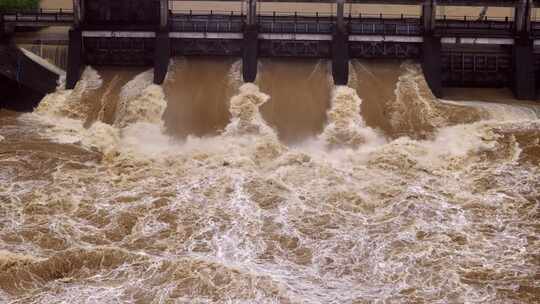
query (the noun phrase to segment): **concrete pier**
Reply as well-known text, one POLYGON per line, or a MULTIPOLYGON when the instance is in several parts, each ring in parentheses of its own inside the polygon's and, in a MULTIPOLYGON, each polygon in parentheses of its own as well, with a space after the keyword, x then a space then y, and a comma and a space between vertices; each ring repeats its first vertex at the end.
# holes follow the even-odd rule
POLYGON ((82 23, 83 22, 84 22, 85 17, 84 4, 85 0, 73 0, 73 26, 76 28, 80 28, 82 23))
POLYGON ((512 52, 513 68, 514 66, 513 78, 514 82, 513 87, 514 94, 517 99, 532 100, 536 99, 536 88, 535 69, 534 64, 530 64, 535 60, 533 44, 529 39, 524 41, 516 41, 512 52))
POLYGON ((337 0, 337 20, 332 37, 332 73, 335 85, 347 85, 349 76, 349 37, 344 18, 344 0, 337 0))
POLYGON ((71 29, 69 32, 68 60, 68 64, 66 74, 66 89, 73 89, 79 80, 80 80, 82 64, 83 64, 83 42, 82 31, 79 29, 71 29))
POLYGON ((156 34, 155 43, 154 68, 154 84, 162 84, 166 76, 168 70, 168 66, 171 54, 171 46, 168 28, 168 18, 169 14, 168 7, 168 0, 160 0, 159 10, 160 12, 160 19, 159 30, 156 34))
POLYGON ((532 0, 521 0, 516 4, 515 11, 515 34, 516 36, 512 51, 513 79, 513 87, 514 94, 517 99, 536 99, 536 85, 534 43, 530 35, 531 26, 530 22, 533 9, 533 4, 532 0))
POLYGON ((167 74, 169 61, 171 52, 170 40, 169 36, 169 32, 156 32, 156 40, 154 62, 154 84, 162 84, 167 74))
POLYGON ((436 18, 437 4, 436 0, 426 0, 422 5, 422 19, 423 31, 422 54, 421 63, 427 83, 436 97, 442 97, 442 70, 441 49, 442 51, 441 37, 437 36, 435 32, 436 24, 436 18))
POLYGON ((243 54, 242 61, 242 66, 243 78, 244 82, 255 82, 257 76, 258 70, 258 30, 256 24, 251 26, 247 26, 244 32, 243 54))
POLYGON ((422 46, 422 68, 427 82, 431 90, 436 97, 442 97, 442 67, 441 54, 442 46, 440 37, 431 36, 427 35, 424 39, 422 46))
POLYGON ((259 34, 257 22, 257 0, 249 0, 248 6, 247 21, 246 25, 244 29, 244 40, 242 62, 242 70, 243 78, 244 82, 255 82, 257 76, 258 68, 258 62, 259 34))
POLYGON ((73 0, 73 26, 69 33, 68 56, 68 62, 66 74, 66 89, 73 89, 80 79, 83 62, 84 53, 83 46, 83 40, 81 27, 85 19, 84 0, 73 0))
POLYGON ((332 46, 332 73, 335 85, 347 85, 349 76, 349 49, 348 45, 349 37, 347 33, 337 29, 333 35, 332 46))

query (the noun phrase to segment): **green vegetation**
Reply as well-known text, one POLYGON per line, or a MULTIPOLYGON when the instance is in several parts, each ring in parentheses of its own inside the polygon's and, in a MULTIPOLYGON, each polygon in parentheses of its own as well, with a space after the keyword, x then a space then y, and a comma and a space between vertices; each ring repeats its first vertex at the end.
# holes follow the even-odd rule
POLYGON ((0 11, 4 10, 25 9, 35 9, 39 7, 39 0, 0 0, 0 11))

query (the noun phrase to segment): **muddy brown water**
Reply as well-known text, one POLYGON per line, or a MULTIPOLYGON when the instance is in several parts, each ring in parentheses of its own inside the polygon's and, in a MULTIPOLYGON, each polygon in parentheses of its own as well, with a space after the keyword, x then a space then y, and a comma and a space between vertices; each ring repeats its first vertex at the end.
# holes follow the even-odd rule
POLYGON ((257 85, 241 85, 236 60, 175 58, 164 86, 152 85, 152 71, 116 69, 87 69, 75 90, 51 93, 31 115, 0 111, 0 214, 0 301, 8 303, 111 303, 376 303, 386 301, 401 303, 459 303, 463 302, 534 303, 538 297, 538 230, 540 125, 537 105, 506 100, 508 96, 496 91, 468 94, 454 92, 455 100, 438 100, 431 95, 416 63, 352 61, 351 87, 332 88, 327 61, 263 60, 257 85), (475 101, 475 97, 498 98, 497 102, 475 101))
POLYGON ((434 99, 416 62, 352 60, 350 87, 333 87, 327 62, 314 60, 261 60, 257 84, 241 84, 238 60, 218 58, 174 58, 163 86, 152 85, 152 71, 112 68, 87 68, 74 91, 59 90, 47 96, 33 113, 22 114, 0 110, 0 303, 497 303, 536 303, 540 295, 539 274, 540 134, 539 106, 536 102, 516 102, 507 90, 450 89, 443 100, 434 99))

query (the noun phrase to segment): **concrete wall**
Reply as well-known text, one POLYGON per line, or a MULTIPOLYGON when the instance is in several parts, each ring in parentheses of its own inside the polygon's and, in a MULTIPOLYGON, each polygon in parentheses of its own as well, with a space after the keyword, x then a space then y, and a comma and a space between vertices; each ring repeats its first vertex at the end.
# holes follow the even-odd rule
POLYGON ((17 111, 31 111, 38 105, 40 101, 44 96, 44 94, 34 91, 4 76, 0 75, 0 92, 3 92, 0 95, 0 109, 7 109, 17 111))
POLYGON ((17 82, 22 86, 29 90, 44 94, 54 91, 57 85, 59 75, 53 71, 29 58, 21 51, 13 45, 0 45, 0 75, 17 82))

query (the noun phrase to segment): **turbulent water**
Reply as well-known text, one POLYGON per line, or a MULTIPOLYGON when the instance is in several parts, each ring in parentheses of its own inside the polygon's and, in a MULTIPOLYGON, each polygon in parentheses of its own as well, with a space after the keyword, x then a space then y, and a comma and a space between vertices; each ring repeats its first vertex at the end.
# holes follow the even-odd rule
POLYGON ((86 70, 76 89, 50 93, 32 114, 0 113, 0 303, 480 303, 537 303, 540 296, 540 122, 536 106, 438 100, 432 96, 416 63, 352 62, 351 87, 332 87, 326 62, 301 63, 293 68, 289 62, 261 62, 261 75, 255 84, 241 84, 238 63, 176 59, 163 86, 152 85, 152 71, 86 70))

